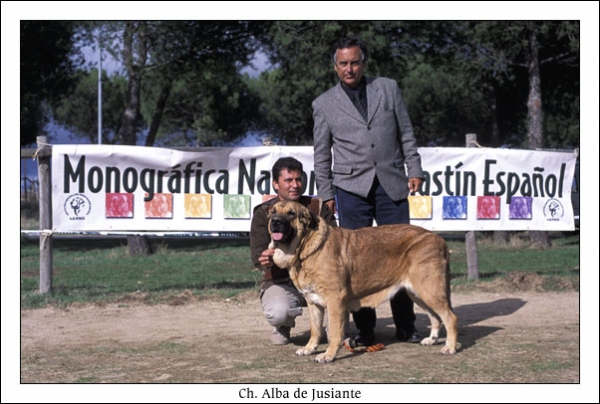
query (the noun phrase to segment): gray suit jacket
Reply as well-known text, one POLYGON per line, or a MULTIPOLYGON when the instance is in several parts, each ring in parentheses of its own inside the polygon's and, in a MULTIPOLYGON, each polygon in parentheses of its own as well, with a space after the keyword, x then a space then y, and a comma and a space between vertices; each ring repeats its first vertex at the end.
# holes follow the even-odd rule
POLYGON ((326 201, 334 198, 333 185, 340 188, 363 197, 367 196, 376 175, 387 194, 394 200, 405 199, 409 194, 408 177, 424 177, 412 127, 397 81, 386 78, 367 78, 368 121, 364 120, 342 88, 340 83, 327 91, 313 101, 314 135, 314 165, 318 194, 326 201))

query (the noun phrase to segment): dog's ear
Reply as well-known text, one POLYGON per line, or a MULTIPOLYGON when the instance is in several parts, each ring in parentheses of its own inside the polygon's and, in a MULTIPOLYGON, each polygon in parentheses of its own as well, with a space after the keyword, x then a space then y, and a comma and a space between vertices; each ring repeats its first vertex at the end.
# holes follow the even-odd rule
POLYGON ((267 206, 263 209, 266 211, 267 217, 269 220, 276 212, 276 210, 274 206, 267 206))
POLYGON ((311 211, 309 210, 311 218, 311 223, 310 227, 313 231, 314 230, 318 228, 319 220, 317 216, 311 211))
POLYGON ((304 207, 302 207, 301 214, 302 215, 301 219, 307 226, 309 229, 313 230, 317 229, 319 221, 317 216, 313 213, 311 209, 304 207))

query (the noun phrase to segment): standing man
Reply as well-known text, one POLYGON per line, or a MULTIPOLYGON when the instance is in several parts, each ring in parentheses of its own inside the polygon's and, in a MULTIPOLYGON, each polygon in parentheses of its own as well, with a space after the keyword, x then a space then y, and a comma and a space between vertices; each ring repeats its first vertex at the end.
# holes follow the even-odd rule
POLYGON ((276 161, 272 169, 272 184, 277 196, 255 207, 253 213, 250 236, 251 258, 254 266, 262 271, 262 280, 260 290, 260 296, 263 313, 269 324, 274 327, 270 339, 272 343, 277 345, 288 344, 290 340, 290 331, 295 325, 295 317, 302 314, 301 306, 306 306, 306 302, 303 296, 296 288, 290 278, 287 270, 281 269, 274 264, 273 259, 274 250, 267 248, 271 240, 268 228, 268 212, 276 202, 285 200, 298 202, 310 209, 314 214, 323 217, 326 223, 332 226, 338 226, 333 211, 327 206, 321 203, 321 199, 302 195, 303 181, 303 167, 301 162, 291 157, 285 157, 276 161))
MULTIPOLYGON (((341 227, 355 229, 373 225, 373 219, 379 225, 409 223, 409 206, 407 198, 410 192, 416 192, 420 187, 424 177, 413 129, 397 82, 388 78, 363 76, 369 53, 365 44, 355 38, 344 38, 336 42, 333 51, 334 68, 340 80, 338 84, 321 95, 313 101, 314 134, 314 167, 319 195, 332 211, 337 210, 341 227)), ((414 305, 405 290, 400 290, 390 302, 396 329, 396 338, 402 341, 420 342, 421 338, 414 325, 415 320, 414 305)), ((352 314, 359 333, 350 344, 367 346, 372 345, 375 339, 376 311, 371 308, 362 308, 352 314)), ((378 268, 371 268, 373 276, 377 276, 378 268)))

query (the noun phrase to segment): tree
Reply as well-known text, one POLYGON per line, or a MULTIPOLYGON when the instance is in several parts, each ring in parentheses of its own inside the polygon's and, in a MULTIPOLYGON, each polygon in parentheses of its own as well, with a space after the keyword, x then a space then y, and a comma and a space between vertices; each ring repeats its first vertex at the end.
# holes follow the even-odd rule
POLYGON ((392 56, 387 50, 387 43, 381 33, 385 23, 379 22, 349 21, 278 21, 272 25, 267 41, 264 46, 272 65, 276 67, 271 71, 261 73, 257 81, 252 83, 252 90, 259 94, 261 101, 260 111, 261 115, 260 128, 284 142, 292 145, 312 144, 312 101, 323 92, 338 82, 333 68, 332 44, 342 36, 359 36, 370 45, 371 52, 378 57, 369 62, 368 67, 369 74, 378 74, 382 66, 389 66, 392 56))
MULTIPOLYGON (((97 143, 98 129, 98 69, 92 69, 91 71, 79 70, 75 75, 77 83, 73 91, 69 97, 64 98, 54 111, 54 118, 58 123, 63 125, 77 136, 88 139, 91 144, 97 143)), ((119 132, 125 101, 127 85, 125 78, 117 73, 109 77, 104 70, 102 76, 102 144, 113 144, 117 141, 115 134, 119 132)))
MULTIPOLYGON (((464 43, 466 57, 480 75, 496 81, 495 86, 504 92, 498 103, 513 104, 512 109, 505 109, 509 115, 505 121, 524 121, 523 125, 508 130, 526 130, 527 137, 517 136, 524 142, 524 146, 531 148, 545 147, 546 143, 545 129, 549 120, 556 122, 556 115, 559 110, 571 112, 563 118, 571 122, 578 121, 579 61, 579 23, 575 21, 480 21, 467 23, 464 43), (543 83, 548 77, 553 85, 545 89, 543 83), (546 110, 546 104, 560 107, 546 110), (556 85, 562 90, 557 92, 556 85)), ((567 141, 578 144, 578 134, 571 132, 568 136, 552 133, 551 138, 555 144, 567 141)), ((578 129, 578 125, 568 124, 578 129)), ((505 139, 511 135, 504 135, 505 139)))
MULTIPOLYGON (((534 149, 545 147, 543 98, 542 83, 543 76, 542 65, 546 64, 551 65, 579 67, 579 22, 563 21, 516 21, 507 23, 499 22, 478 22, 471 25, 474 41, 472 45, 482 57, 482 61, 487 70, 492 70, 506 73, 513 69, 525 68, 527 72, 528 89, 527 96, 527 143, 529 148, 534 149)), ((544 247, 548 247, 550 243, 548 232, 531 232, 531 240, 544 247)), ((579 75, 574 70, 577 86, 579 82, 579 75)), ((570 80, 575 76, 571 75, 570 80)))
MULTIPOLYGON (((200 146, 212 146, 225 144, 243 135, 254 127, 253 121, 258 114, 259 99, 248 88, 247 79, 237 74, 232 64, 221 64, 221 67, 213 66, 206 69, 198 69, 183 74, 171 83, 158 86, 154 85, 161 80, 147 80, 143 88, 142 114, 145 122, 151 122, 146 143, 155 142, 162 144, 185 146, 195 145, 200 146), (164 102, 159 128, 157 124, 158 104, 164 102)), ((219 62, 209 61, 214 64, 219 62)))
POLYGON ((48 109, 59 101, 61 97, 69 93, 74 83, 74 69, 83 62, 82 56, 73 45, 77 39, 74 33, 74 23, 67 21, 21 21, 20 32, 20 133, 21 145, 35 143, 36 137, 44 133, 44 127, 48 120, 48 109))
MULTIPOLYGON (((113 45, 106 48, 114 55, 119 55, 123 63, 127 85, 124 108, 119 128, 114 137, 118 143, 132 145, 137 144, 145 128, 149 127, 145 142, 145 146, 152 146, 159 133, 164 112, 169 110, 169 100, 173 90, 173 85, 184 80, 197 78, 200 71, 206 74, 219 70, 233 73, 249 62, 258 45, 256 38, 262 34, 266 25, 259 22, 243 21, 130 21, 81 25, 86 33, 88 42, 92 42, 99 31, 105 41, 113 45), (146 94, 154 94, 155 98, 143 99, 143 88, 150 89, 146 94), (147 113, 142 114, 142 106, 147 113)), ((131 236, 128 240, 130 255, 151 253, 149 241, 145 237, 131 236)), ((215 116, 205 116, 195 119, 192 128, 200 133, 207 126, 211 126, 215 116)), ((219 90, 212 95, 224 94, 226 98, 233 95, 221 86, 212 86, 219 90)), ((184 133, 189 129, 187 125, 179 130, 184 133)), ((223 77, 216 74, 213 79, 217 80, 223 77)), ((234 91, 233 100, 237 97, 234 91)))
MULTIPOLYGON (((571 49, 564 53, 551 55, 548 59, 541 59, 540 52, 542 47, 541 38, 548 36, 557 34, 557 28, 562 28, 551 23, 544 24, 536 22, 532 22, 524 26, 528 36, 528 50, 526 58, 528 62, 529 86, 529 95, 527 104, 529 128, 528 137, 530 148, 535 149, 545 147, 543 123, 542 93, 541 84, 540 64, 547 61, 560 59, 569 61, 578 60, 578 56, 571 54, 571 49)), ((531 238, 534 242, 546 248, 550 246, 549 232, 531 231, 531 238)))

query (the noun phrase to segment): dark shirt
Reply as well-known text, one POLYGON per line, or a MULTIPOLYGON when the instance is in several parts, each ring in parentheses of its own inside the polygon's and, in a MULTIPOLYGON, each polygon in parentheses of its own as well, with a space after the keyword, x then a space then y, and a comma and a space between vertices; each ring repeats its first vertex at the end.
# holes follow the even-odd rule
POLYGON ((363 76, 359 85, 357 89, 353 89, 346 86, 342 81, 341 86, 344 91, 348 96, 354 105, 362 116, 367 122, 367 116, 368 106, 366 90, 366 78, 363 76))
MULTIPOLYGON (((280 199, 276 197, 259 205, 254 208, 251 226, 250 241, 252 262, 255 267, 262 271, 262 280, 261 289, 265 289, 273 283, 291 283, 289 276, 288 271, 280 268, 275 265, 269 268, 264 268, 259 264, 259 259, 263 251, 267 249, 271 239, 268 229, 268 213, 271 207, 280 199)), ((336 227, 337 223, 334 215, 327 205, 320 203, 320 199, 306 196, 301 196, 298 202, 310 209, 314 213, 325 219, 326 224, 336 227)))

